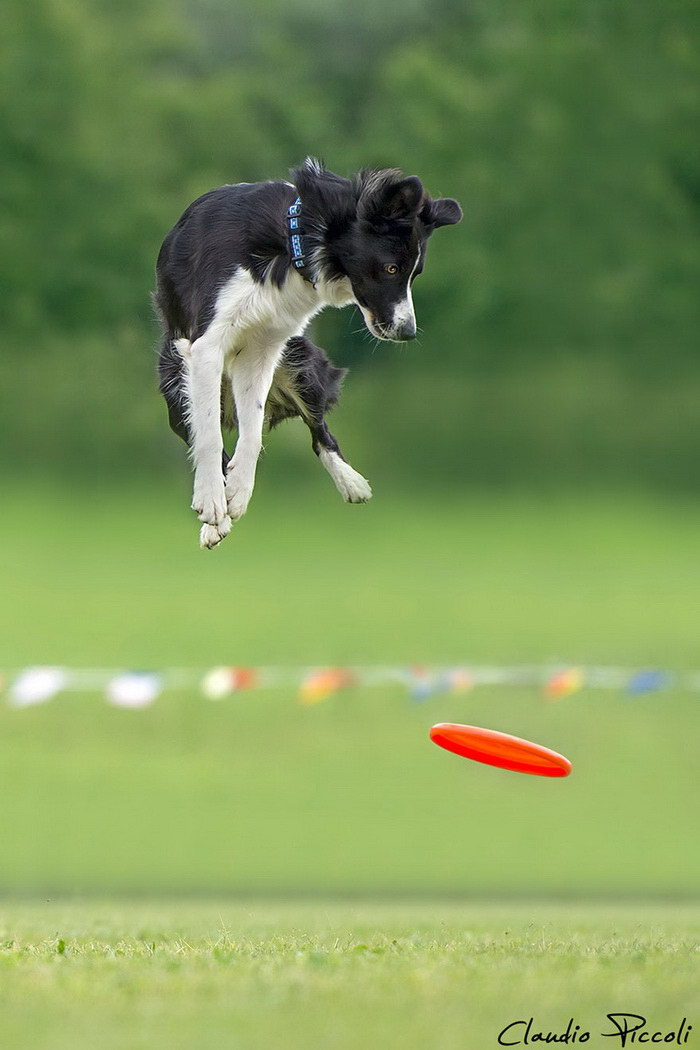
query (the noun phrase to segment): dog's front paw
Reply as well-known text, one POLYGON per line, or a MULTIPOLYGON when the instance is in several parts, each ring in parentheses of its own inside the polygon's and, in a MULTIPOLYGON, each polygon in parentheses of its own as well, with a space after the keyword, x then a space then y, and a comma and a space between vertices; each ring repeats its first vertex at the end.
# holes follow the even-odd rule
POLYGON ((228 514, 223 478, 217 477, 204 484, 199 478, 195 479, 192 508, 203 523, 200 533, 200 547, 210 549, 218 545, 229 532, 231 527, 231 520, 228 514))
POLYGON ((232 521, 237 521, 245 514, 252 496, 254 484, 252 480, 247 480, 231 466, 227 473, 227 479, 225 489, 228 513, 232 521))
POLYGON ((204 549, 212 549, 217 546, 229 532, 231 528, 231 519, 227 516, 217 525, 203 524, 200 530, 200 547, 204 549))
POLYGON ((226 497, 223 479, 218 477, 208 481, 201 481, 196 477, 195 482, 192 503, 192 508, 197 514, 200 521, 210 525, 220 525, 228 515, 226 497))

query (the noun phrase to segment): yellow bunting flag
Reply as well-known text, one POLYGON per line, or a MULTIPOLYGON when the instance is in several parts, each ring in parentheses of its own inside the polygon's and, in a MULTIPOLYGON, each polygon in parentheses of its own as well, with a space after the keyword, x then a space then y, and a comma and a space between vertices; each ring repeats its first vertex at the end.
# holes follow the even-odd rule
POLYGON ((584 683, 584 678, 583 671, 579 668, 569 668, 557 672, 550 677, 544 688, 544 692, 546 697, 551 700, 555 700, 563 698, 581 689, 584 683))
POLYGON ((299 702, 305 705, 314 705, 327 699, 339 690, 352 684, 354 678, 347 669, 338 667, 330 667, 315 670, 306 675, 301 684, 299 692, 299 702))
POLYGON ((473 677, 467 670, 461 669, 452 669, 448 674, 448 680, 451 693, 459 694, 469 692, 475 685, 473 677))

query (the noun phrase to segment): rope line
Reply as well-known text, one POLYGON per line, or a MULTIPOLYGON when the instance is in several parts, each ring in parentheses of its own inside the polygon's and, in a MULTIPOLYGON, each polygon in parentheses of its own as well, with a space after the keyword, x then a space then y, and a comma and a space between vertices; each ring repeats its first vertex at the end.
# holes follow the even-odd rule
POLYGON ((603 689, 621 691, 630 697, 673 689, 700 691, 700 671, 677 672, 656 668, 628 668, 612 666, 454 664, 438 666, 374 665, 315 666, 221 666, 210 668, 122 669, 116 668, 73 668, 57 666, 34 666, 0 672, 0 689, 10 707, 23 708, 46 702, 65 692, 100 692, 113 705, 136 709, 148 706, 166 691, 195 691, 215 702, 245 691, 268 689, 293 689, 302 704, 313 705, 347 689, 401 685, 412 700, 418 702, 440 695, 465 693, 478 687, 499 686, 537 689, 549 700, 558 700, 586 689, 603 689))

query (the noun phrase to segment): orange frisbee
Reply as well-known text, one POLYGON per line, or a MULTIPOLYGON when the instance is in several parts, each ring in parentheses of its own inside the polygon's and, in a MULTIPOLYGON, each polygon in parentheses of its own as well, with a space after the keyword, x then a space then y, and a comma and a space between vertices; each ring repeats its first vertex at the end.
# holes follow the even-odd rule
POLYGON ((567 758, 548 748, 502 732, 472 726, 449 723, 442 723, 432 726, 429 737, 438 745, 461 756, 484 763, 518 772, 551 777, 566 777, 571 771, 571 763, 567 758))

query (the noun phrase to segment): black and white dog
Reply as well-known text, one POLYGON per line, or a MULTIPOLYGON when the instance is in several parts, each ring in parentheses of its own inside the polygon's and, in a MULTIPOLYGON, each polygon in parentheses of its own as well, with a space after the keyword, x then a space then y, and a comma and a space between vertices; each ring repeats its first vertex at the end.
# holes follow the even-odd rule
POLYGON ((200 545, 214 548, 245 512, 252 494, 265 421, 272 427, 285 418, 299 415, 310 429, 313 448, 346 502, 365 502, 372 496, 369 484, 344 458, 323 417, 338 399, 344 371, 331 366, 323 351, 303 335, 312 317, 325 307, 358 304, 369 332, 381 340, 412 340, 417 332, 410 285, 423 268, 428 236, 438 227, 459 222, 463 213, 455 199, 430 199, 417 177, 405 177, 397 170, 364 170, 351 179, 339 177, 311 158, 292 173, 293 180, 221 186, 194 201, 165 239, 157 261, 155 304, 165 332, 159 362, 160 388, 168 405, 170 426, 190 445, 195 474, 192 506, 201 521, 200 545), (223 449, 222 426, 239 430, 235 452, 230 460, 223 449))

